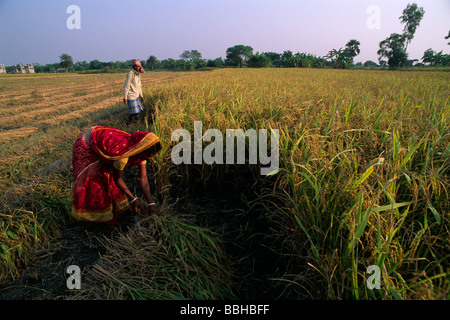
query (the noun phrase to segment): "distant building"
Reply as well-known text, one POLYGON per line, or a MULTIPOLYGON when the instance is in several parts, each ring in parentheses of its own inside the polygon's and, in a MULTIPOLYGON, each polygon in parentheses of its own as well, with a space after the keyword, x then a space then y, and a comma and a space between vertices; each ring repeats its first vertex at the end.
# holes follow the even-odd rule
POLYGON ((6 68, 5 67, 4 65, 0 65, 0 74, 4 73, 17 74, 28 74, 35 73, 34 66, 32 65, 25 65, 27 66, 20 65, 10 66, 6 68))
POLYGON ((59 68, 55 71, 58 73, 63 73, 67 72, 65 68, 59 68))
POLYGON ((8 73, 11 74, 17 74, 18 72, 18 70, 16 66, 9 66, 7 70, 8 73))
POLYGON ((25 74, 26 72, 26 70, 24 66, 22 65, 18 65, 17 68, 18 72, 17 73, 21 74, 25 74))
POLYGON ((17 66, 12 66, 8 68, 8 73, 15 74, 23 74, 27 73, 25 67, 22 65, 15 65, 17 66))
POLYGON ((35 73, 34 68, 34 66, 32 65, 26 65, 25 70, 26 68, 26 73, 33 74, 31 73, 35 73))

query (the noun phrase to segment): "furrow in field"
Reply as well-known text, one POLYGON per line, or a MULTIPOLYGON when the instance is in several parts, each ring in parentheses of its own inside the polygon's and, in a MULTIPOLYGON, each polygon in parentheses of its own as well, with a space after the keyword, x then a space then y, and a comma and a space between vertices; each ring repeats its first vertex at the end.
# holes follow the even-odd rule
MULTIPOLYGON (((67 122, 76 120, 98 111, 120 104, 122 101, 116 97, 111 97, 92 104, 83 108, 73 111, 55 117, 49 118, 36 122, 36 124, 41 124, 56 125, 67 122)), ((127 107, 124 104, 124 111, 127 107)))
POLYGON ((38 131, 38 128, 33 126, 28 126, 30 127, 26 127, 14 129, 6 131, 0 131, 0 144, 5 143, 9 141, 14 139, 25 138, 29 136, 35 132, 38 131))
POLYGON ((55 98, 60 99, 65 97, 84 96, 104 90, 107 91, 111 91, 116 90, 109 84, 99 84, 101 85, 91 86, 87 87, 86 85, 82 86, 78 86, 67 88, 52 89, 47 91, 30 90, 21 95, 16 95, 13 97, 3 99, 3 105, 0 111, 17 108, 17 105, 29 104, 38 101, 43 101, 55 99, 55 98))
MULTIPOLYGON (((118 104, 121 102, 116 97, 112 97, 100 101, 79 109, 66 113, 60 115, 55 117, 50 117, 37 121, 33 121, 32 123, 20 128, 13 129, 5 131, 0 131, 0 144, 7 142, 14 139, 25 138, 29 136, 35 132, 39 130, 39 125, 57 125, 71 121, 74 121, 78 119, 86 116, 93 113, 110 107, 118 104)), ((126 108, 124 105, 124 109, 126 108)))
POLYGON ((35 81, 26 83, 24 86, 23 83, 14 83, 6 85, 0 94, 0 98, 12 99, 14 97, 28 94, 34 91, 40 94, 49 94, 61 92, 61 88, 68 88, 72 89, 79 88, 86 88, 86 82, 67 82, 62 79, 59 81, 49 82, 44 78, 37 79, 36 77, 35 81))
POLYGON ((26 113, 33 112, 40 109, 45 108, 52 106, 58 107, 66 105, 76 101, 88 101, 101 95, 110 94, 114 92, 110 90, 91 89, 89 93, 84 94, 80 95, 76 95, 72 92, 56 96, 57 97, 48 97, 37 99, 40 101, 36 103, 24 104, 21 103, 17 106, 10 106, 4 107, 0 109, 0 116, 13 116, 18 115, 22 113, 26 113))
MULTIPOLYGON (((39 89, 34 86, 23 90, 14 90, 14 96, 8 93, 0 94, 0 100, 3 101, 0 112, 4 110, 13 109, 17 108, 16 104, 22 104, 29 99, 32 102, 36 100, 42 100, 53 99, 55 96, 62 97, 74 95, 78 95, 83 96, 90 93, 102 90, 120 92, 122 92, 124 79, 118 79, 107 82, 94 83, 90 84, 82 83, 77 85, 71 84, 64 86, 55 83, 54 86, 50 84, 52 88, 48 88, 49 84, 44 87, 46 89, 39 89)), ((172 79, 174 76, 167 76, 165 77, 155 77, 143 79, 141 84, 145 85, 172 79)))
MULTIPOLYGON (((72 112, 90 105, 94 99, 98 101, 100 99, 105 98, 110 98, 110 94, 104 96, 96 95, 92 98, 87 100, 84 98, 80 99, 67 103, 63 104, 56 101, 56 106, 54 105, 46 106, 46 107, 27 112, 24 112, 7 117, 2 117, 0 120, 0 126, 5 127, 13 127, 24 126, 30 123, 34 123, 46 117, 52 117, 60 115, 63 113, 72 112)), ((112 97, 117 101, 120 102, 120 98, 116 97, 112 97)))
MULTIPOLYGON (((101 88, 89 88, 96 93, 74 97, 69 97, 61 100, 57 99, 50 103, 45 104, 43 101, 39 106, 34 106, 30 112, 29 108, 20 114, 7 117, 0 118, 0 143, 4 143, 14 139, 25 138, 38 131, 40 126, 45 125, 57 125, 61 123, 72 121, 106 108, 121 104, 122 102, 121 96, 111 96, 117 89, 116 83, 119 84, 123 83, 123 79, 112 80, 108 83, 98 84, 96 86, 101 88), (109 90, 100 90, 104 86, 112 88, 109 90), (64 108, 56 108, 60 105, 64 105, 64 108)), ((183 76, 175 75, 147 78, 142 81, 143 87, 158 83, 181 79, 193 75, 189 73, 183 76)), ((47 93, 54 92, 56 95, 56 89, 50 89, 47 93)), ((75 87, 78 88, 86 88, 86 84, 75 87)), ((50 96, 49 100, 55 98, 50 96)), ((126 105, 123 109, 126 110, 126 105)))
MULTIPOLYGON (((40 115, 49 114, 54 107, 53 111, 57 113, 60 108, 65 109, 71 107, 75 104, 81 104, 85 101, 89 101, 101 95, 107 96, 117 92, 117 89, 109 84, 99 86, 90 89, 91 94, 85 94, 74 97, 74 92, 70 92, 65 94, 59 95, 57 99, 53 97, 44 97, 42 102, 30 105, 25 105, 17 107, 13 106, 0 109, 0 116, 6 117, 0 120, 0 126, 6 127, 16 123, 16 124, 24 119, 29 119, 40 115), (103 90, 104 86, 110 87, 109 90, 103 90), (60 99, 63 97, 68 97, 64 99, 60 99)), ((149 84, 161 82, 170 79, 170 77, 159 79, 149 79, 143 83, 144 86, 149 84)), ((121 100, 118 96, 117 100, 121 100)))

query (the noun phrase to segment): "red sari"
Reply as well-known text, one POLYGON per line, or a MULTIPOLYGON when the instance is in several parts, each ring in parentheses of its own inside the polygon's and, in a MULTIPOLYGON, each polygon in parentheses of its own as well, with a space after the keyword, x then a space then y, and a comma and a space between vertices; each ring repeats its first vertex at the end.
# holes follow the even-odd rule
POLYGON ((96 126, 81 134, 74 144, 72 161, 73 173, 73 192, 71 216, 83 221, 115 223, 120 213, 128 209, 129 205, 127 197, 114 182, 113 175, 113 164, 115 160, 129 158, 127 166, 140 164, 144 160, 139 157, 141 152, 146 150, 159 141, 158 137, 154 134, 149 132, 138 132, 130 134, 115 128, 96 126))

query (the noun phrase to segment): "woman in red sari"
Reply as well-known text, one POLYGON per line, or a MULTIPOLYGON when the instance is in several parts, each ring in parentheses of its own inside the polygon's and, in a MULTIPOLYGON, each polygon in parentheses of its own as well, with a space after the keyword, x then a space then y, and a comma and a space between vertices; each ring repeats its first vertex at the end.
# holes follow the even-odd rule
POLYGON ((162 149, 159 139, 155 134, 148 132, 136 132, 132 134, 110 127, 94 126, 84 133, 74 142, 72 163, 73 169, 73 194, 71 216, 79 220, 95 222, 104 222, 112 226, 117 222, 118 215, 132 206, 132 211, 137 214, 139 208, 144 208, 150 214, 160 214, 152 198, 148 181, 146 167, 146 162, 162 149), (123 168, 136 165, 140 168, 139 180, 147 205, 143 204, 128 188, 122 178, 123 168))

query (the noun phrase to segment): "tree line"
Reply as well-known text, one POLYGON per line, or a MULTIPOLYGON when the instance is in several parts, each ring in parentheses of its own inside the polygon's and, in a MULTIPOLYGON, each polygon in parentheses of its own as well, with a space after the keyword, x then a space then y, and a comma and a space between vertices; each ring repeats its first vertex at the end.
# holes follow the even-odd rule
MULTIPOLYGON (((252 46, 236 45, 226 50, 226 58, 219 57, 215 59, 203 59, 201 53, 197 50, 186 50, 181 53, 178 59, 171 58, 160 60, 154 55, 150 55, 148 59, 141 59, 144 68, 152 70, 187 71, 207 68, 244 67, 258 68, 265 67, 288 68, 321 68, 325 67, 341 69, 354 67, 354 59, 360 52, 360 42, 355 39, 350 39, 345 46, 338 49, 331 49, 328 54, 322 57, 307 53, 294 53, 287 49, 281 53, 273 52, 253 52, 252 46)), ((388 67, 392 69, 403 67, 428 65, 433 66, 450 66, 450 55, 435 51, 431 48, 425 51, 420 64, 418 59, 409 59, 407 51, 408 46, 414 38, 415 33, 425 13, 424 9, 414 3, 407 6, 399 18, 404 27, 402 34, 393 33, 386 39, 380 42, 377 54, 379 55, 378 64, 369 60, 363 64, 360 62, 355 65, 359 67, 388 67)), ((59 68, 63 68, 67 71, 82 72, 90 71, 109 72, 115 72, 130 68, 132 60, 109 62, 102 62, 98 60, 75 62, 69 54, 61 54, 59 63, 43 65, 34 64, 35 72, 54 72, 59 68)), ((450 39, 450 32, 444 39, 450 39)))

